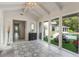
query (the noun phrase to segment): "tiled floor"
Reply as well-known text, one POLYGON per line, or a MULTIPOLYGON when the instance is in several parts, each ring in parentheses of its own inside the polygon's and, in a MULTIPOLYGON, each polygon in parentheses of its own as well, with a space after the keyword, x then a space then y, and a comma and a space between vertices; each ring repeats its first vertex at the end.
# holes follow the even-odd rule
POLYGON ((2 54, 0 54, 1 57, 55 57, 62 56, 62 55, 57 53, 54 51, 53 51, 46 46, 45 46, 37 41, 36 40, 34 41, 27 41, 17 42, 13 44, 12 49, 10 49, 4 53, 2 54))

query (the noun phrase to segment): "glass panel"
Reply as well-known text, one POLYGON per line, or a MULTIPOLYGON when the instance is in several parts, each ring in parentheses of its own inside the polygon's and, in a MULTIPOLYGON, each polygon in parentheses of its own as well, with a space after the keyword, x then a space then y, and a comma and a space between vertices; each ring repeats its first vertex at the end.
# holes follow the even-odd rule
POLYGON ((17 41, 19 38, 19 36, 17 32, 15 34, 15 40, 17 41))
POLYGON ((14 39, 17 41, 19 38, 19 24, 15 24, 14 27, 14 39))
POLYGON ((78 23, 79 25, 78 21, 78 17, 76 16, 71 16, 63 18, 63 32, 62 39, 63 37, 62 43, 62 47, 68 50, 78 53, 78 38, 77 40, 78 36, 78 26, 79 28, 78 23))
POLYGON ((51 27, 50 25, 51 29, 50 27, 51 31, 50 33, 51 33, 50 43, 56 45, 60 44, 59 43, 59 39, 58 41, 59 37, 58 39, 59 35, 59 19, 58 18, 56 19, 51 20, 51 27))
POLYGON ((43 36, 44 41, 48 42, 48 27, 49 29, 48 24, 49 24, 47 20, 46 22, 43 23, 44 29, 44 33, 43 31, 44 38, 43 36))
POLYGON ((15 31, 18 31, 18 26, 15 26, 15 31))
POLYGON ((40 22, 39 25, 39 39, 42 39, 42 22, 40 22))

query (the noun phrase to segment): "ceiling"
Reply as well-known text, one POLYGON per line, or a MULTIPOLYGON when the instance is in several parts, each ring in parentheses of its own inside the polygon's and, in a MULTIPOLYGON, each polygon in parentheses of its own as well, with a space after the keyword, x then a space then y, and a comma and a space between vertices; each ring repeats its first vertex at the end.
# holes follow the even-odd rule
MULTIPOLYGON (((58 11, 67 11, 79 8, 78 5, 79 7, 79 3, 77 2, 37 2, 37 5, 32 8, 28 10, 29 9, 25 9, 25 12, 23 13, 26 13, 30 16, 32 16, 37 19, 38 19, 44 16, 45 15, 47 15, 54 12, 54 13, 58 11)), ((16 10, 22 10, 23 12, 23 10, 25 7, 24 8, 25 2, 2 2, 4 3, 0 2, 0 9, 5 10, 3 11, 16 10)))

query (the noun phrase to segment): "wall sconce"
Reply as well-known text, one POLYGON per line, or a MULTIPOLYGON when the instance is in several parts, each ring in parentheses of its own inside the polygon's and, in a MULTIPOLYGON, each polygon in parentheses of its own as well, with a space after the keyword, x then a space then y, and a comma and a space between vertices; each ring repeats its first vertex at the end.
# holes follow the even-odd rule
POLYGON ((33 22, 31 25, 31 32, 34 32, 35 30, 35 24, 33 22))

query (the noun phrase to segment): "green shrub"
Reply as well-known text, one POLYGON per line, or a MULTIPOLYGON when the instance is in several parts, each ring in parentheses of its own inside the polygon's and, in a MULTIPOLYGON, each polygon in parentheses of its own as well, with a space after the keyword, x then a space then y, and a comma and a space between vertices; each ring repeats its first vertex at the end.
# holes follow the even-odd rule
POLYGON ((75 32, 73 30, 69 29, 68 32, 72 32, 70 33, 75 32))

